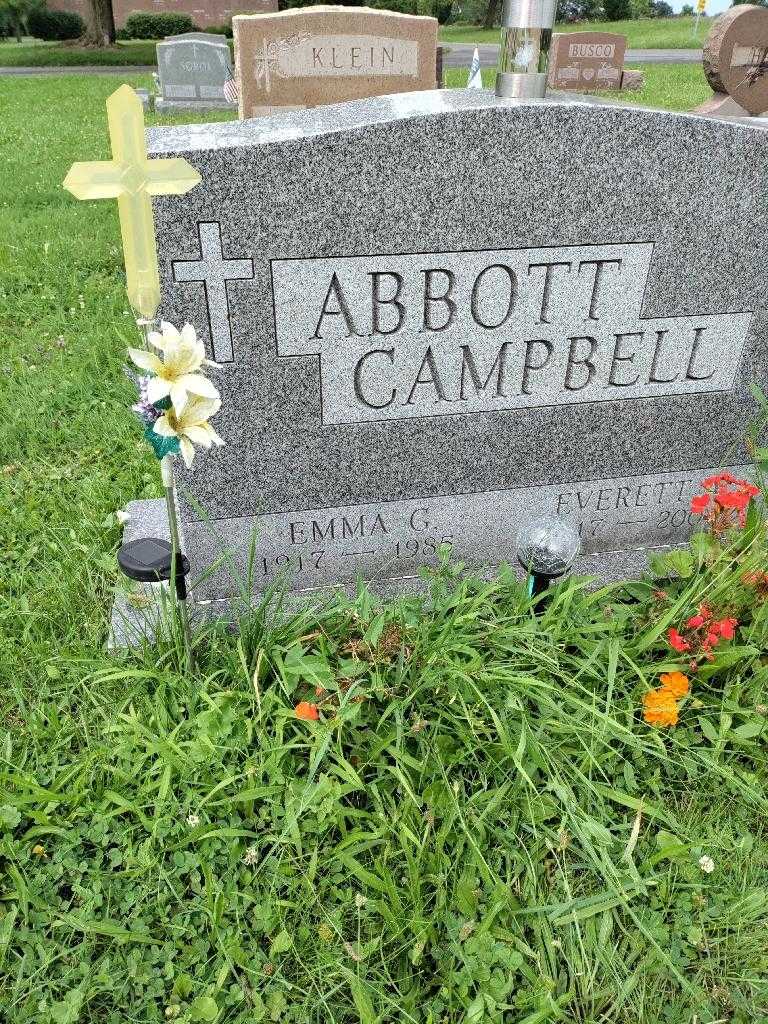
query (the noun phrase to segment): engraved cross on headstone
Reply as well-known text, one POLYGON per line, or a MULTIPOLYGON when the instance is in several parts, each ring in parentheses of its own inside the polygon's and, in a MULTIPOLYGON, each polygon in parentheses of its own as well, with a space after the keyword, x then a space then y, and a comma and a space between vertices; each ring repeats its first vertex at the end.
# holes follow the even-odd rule
POLYGON ((220 224, 216 222, 199 222, 198 227, 202 259, 189 261, 172 261, 173 278, 178 282, 202 282, 205 290, 213 358, 218 362, 230 362, 234 359, 227 290, 227 281, 254 279, 253 259, 225 259, 223 253, 220 224))

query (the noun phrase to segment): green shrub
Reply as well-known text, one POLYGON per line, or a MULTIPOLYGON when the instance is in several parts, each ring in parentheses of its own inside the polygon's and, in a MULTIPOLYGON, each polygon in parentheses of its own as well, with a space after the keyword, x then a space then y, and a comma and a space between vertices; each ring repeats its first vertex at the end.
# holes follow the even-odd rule
POLYGON ((131 39, 162 39, 167 36, 179 34, 196 30, 196 27, 190 15, 177 13, 133 12, 128 16, 124 27, 120 34, 120 38, 131 39))
POLYGON ((606 20, 611 21, 626 20, 632 17, 630 0, 604 0, 604 11, 606 20))
POLYGON ((213 34, 220 34, 232 39, 233 34, 232 22, 231 18, 225 23, 220 25, 208 26, 203 30, 213 34))
POLYGON ((84 34, 86 26, 83 20, 78 14, 66 11, 52 10, 42 7, 32 11, 27 18, 27 25, 29 34, 36 38, 44 40, 66 40, 78 38, 84 34))

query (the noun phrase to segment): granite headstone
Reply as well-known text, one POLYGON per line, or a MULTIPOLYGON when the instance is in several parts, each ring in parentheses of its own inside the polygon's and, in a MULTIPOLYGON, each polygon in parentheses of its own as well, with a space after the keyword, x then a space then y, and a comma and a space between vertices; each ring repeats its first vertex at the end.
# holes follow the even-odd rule
POLYGON ((236 16, 232 21, 240 99, 240 118, 247 118, 377 95, 437 88, 437 19, 363 7, 320 6, 287 10, 275 15, 236 16))
POLYGON ((551 89, 586 92, 621 88, 626 48, 626 38, 618 33, 587 32, 557 33, 553 35, 549 58, 549 71, 548 84, 551 89))
POLYGON ((171 113, 175 111, 201 112, 218 109, 237 109, 237 104, 227 99, 225 92, 225 84, 232 71, 232 61, 228 41, 221 34, 190 32, 168 37, 156 45, 160 94, 155 100, 155 109, 161 113, 171 113))
MULTIPOLYGON (((175 323, 193 322, 216 361, 223 406, 215 423, 228 446, 200 454, 179 485, 185 547, 196 577, 228 551, 226 560, 196 590, 197 598, 226 601, 247 577, 251 538, 257 536, 251 580, 257 592, 284 574, 297 591, 351 583, 359 576, 387 590, 415 586, 420 565, 434 563, 439 545, 451 543, 455 557, 481 569, 514 559, 517 527, 529 515, 554 512, 580 529, 584 550, 576 569, 609 580, 642 571, 647 549, 683 543, 695 527, 688 505, 703 476, 720 467, 747 473, 744 431, 755 410, 750 383, 768 384, 768 322, 764 276, 768 230, 768 133, 757 127, 609 103, 569 100, 503 102, 481 91, 457 90, 385 97, 247 122, 150 130, 150 156, 182 155, 200 171, 202 184, 187 194, 154 199, 163 291, 162 316, 175 323)), ((156 531, 163 506, 135 502, 130 536, 156 531)))

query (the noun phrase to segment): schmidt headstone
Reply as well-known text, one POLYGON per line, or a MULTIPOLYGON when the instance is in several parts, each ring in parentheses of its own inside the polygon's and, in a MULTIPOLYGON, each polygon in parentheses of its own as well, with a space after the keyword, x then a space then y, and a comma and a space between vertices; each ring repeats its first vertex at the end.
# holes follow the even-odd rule
POLYGON ((225 84, 230 73, 232 61, 228 42, 224 36, 210 33, 192 32, 169 37, 156 46, 160 92, 155 101, 156 111, 163 113, 171 113, 175 111, 203 111, 219 109, 236 109, 236 104, 227 99, 225 92, 225 84))
POLYGON ((362 7, 317 6, 290 10, 274 15, 235 16, 233 27, 240 96, 240 117, 249 118, 283 110, 311 107, 364 97, 437 88, 437 19, 362 7))
MULTIPOLYGON (((247 578, 252 537, 256 539, 250 577, 257 592, 283 576, 297 591, 351 583, 359 576, 386 590, 414 587, 420 566, 435 563, 440 544, 452 544, 454 557, 480 569, 514 559, 516 529, 530 515, 555 512, 580 530, 584 551, 576 569, 609 580, 642 571, 647 549, 683 543, 696 525, 688 508, 702 478, 721 467, 747 473, 744 431, 756 409, 749 384, 768 385, 768 322, 764 273, 768 232, 768 134, 758 128, 674 113, 582 101, 500 102, 487 93, 459 91, 388 97, 256 121, 150 130, 150 154, 184 156, 199 170, 203 183, 185 195, 154 199, 163 289, 162 317, 195 324, 216 361, 223 406, 215 424, 228 446, 198 455, 190 472, 179 466, 184 542, 196 578, 226 553, 225 561, 196 589, 197 598, 227 601, 247 578)), ((137 503, 128 537, 152 532, 163 505, 137 503)))

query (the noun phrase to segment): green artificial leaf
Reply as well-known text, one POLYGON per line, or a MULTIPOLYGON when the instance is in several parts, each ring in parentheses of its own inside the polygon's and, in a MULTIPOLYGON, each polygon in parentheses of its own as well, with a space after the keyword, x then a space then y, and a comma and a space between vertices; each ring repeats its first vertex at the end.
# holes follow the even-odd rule
POLYGON ((178 437, 164 437, 156 433, 151 426, 147 426, 144 431, 144 438, 151 446, 158 460, 162 460, 163 457, 170 454, 178 454, 180 451, 180 442, 178 437))
POLYGON ((191 1021, 200 1022, 214 1022, 219 1012, 217 1004, 213 998, 209 996, 199 996, 191 1003, 189 1012, 191 1021))

